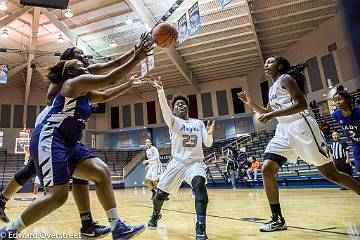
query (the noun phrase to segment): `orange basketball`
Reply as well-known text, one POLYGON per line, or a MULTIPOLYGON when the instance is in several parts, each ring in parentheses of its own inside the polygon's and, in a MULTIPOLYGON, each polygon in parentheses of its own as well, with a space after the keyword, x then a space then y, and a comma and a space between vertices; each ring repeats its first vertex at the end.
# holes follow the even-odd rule
POLYGON ((153 29, 153 31, 152 36, 157 46, 161 47, 162 48, 169 48, 175 45, 176 42, 178 37, 178 33, 176 29, 171 25, 168 23, 161 23, 153 29))

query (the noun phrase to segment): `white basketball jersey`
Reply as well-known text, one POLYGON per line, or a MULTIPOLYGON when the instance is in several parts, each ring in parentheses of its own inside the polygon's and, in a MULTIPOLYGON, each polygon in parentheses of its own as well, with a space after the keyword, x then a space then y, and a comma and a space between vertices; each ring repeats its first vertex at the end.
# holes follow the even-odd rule
POLYGON ((146 151, 147 159, 151 161, 150 162, 149 164, 151 165, 155 164, 154 165, 159 163, 160 161, 159 157, 159 153, 156 147, 152 146, 150 148, 146 149, 146 151))
MULTIPOLYGON (((284 78, 287 75, 283 74, 282 75, 278 77, 278 78, 270 88, 269 91, 269 103, 272 109, 275 111, 281 110, 290 107, 295 103, 286 89, 282 88, 281 83, 284 78)), ((303 116, 299 113, 295 113, 297 114, 287 115, 289 116, 276 117, 277 121, 281 123, 281 122, 288 123, 298 119, 302 117, 303 116)), ((303 114, 307 115, 304 111, 303 114)))
MULTIPOLYGON (((176 160, 183 162, 191 162, 202 161, 204 157, 202 144, 203 142, 207 145, 207 140, 208 135, 204 123, 200 120, 196 119, 192 119, 184 120, 174 116, 174 121, 173 126, 169 127, 170 131, 170 136, 172 148, 171 149, 172 157, 176 160)), ((211 140, 210 147, 212 143, 212 138, 211 140)))

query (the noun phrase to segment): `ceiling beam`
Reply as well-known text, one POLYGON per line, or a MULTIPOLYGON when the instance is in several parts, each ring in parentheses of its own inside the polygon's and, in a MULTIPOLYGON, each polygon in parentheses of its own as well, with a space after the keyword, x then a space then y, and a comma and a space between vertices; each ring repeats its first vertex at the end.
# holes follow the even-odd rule
POLYGON ((34 52, 36 49, 38 31, 39 27, 40 15, 40 8, 36 7, 35 6, 33 14, 33 18, 31 28, 32 28, 30 41, 29 46, 29 52, 27 62, 27 70, 25 94, 24 105, 23 124, 24 128, 29 127, 34 127, 32 126, 26 126, 27 114, 27 108, 29 99, 30 91, 32 76, 33 71, 32 64, 34 60, 34 52))
MULTIPOLYGON (((164 50, 164 51, 169 57, 187 81, 194 87, 197 92, 200 92, 199 84, 198 81, 191 71, 186 63, 179 53, 176 51, 174 47, 171 48, 165 49, 164 50)), ((146 24, 151 27, 155 26, 156 22, 155 18, 152 15, 148 9, 147 9, 142 0, 125 0, 125 1, 130 7, 133 11, 137 13, 137 14, 144 24, 146 24)))
POLYGON ((77 35, 73 34, 71 30, 63 23, 59 21, 58 17, 53 13, 48 10, 49 9, 42 8, 42 11, 43 13, 54 25, 59 27, 61 24, 61 30, 64 35, 69 39, 74 46, 77 46, 83 50, 86 54, 91 55, 95 57, 103 57, 91 48, 82 40, 77 35))
POLYGON ((265 63, 264 62, 264 60, 261 48, 257 34, 256 29, 254 23, 254 22, 250 9, 250 4, 248 0, 247 1, 246 8, 247 14, 248 12, 250 22, 251 24, 251 28, 253 31, 256 42, 256 44, 260 58, 261 62, 265 63))
POLYGON ((2 28, 7 25, 14 21, 21 16, 27 12, 31 9, 33 8, 29 6, 25 6, 19 9, 14 12, 13 12, 6 17, 1 20, 0 21, 0 28, 2 28))
POLYGON ((16 75, 16 74, 20 72, 26 68, 28 64, 27 63, 23 63, 23 64, 17 66, 13 68, 9 71, 9 76, 8 74, 9 79, 10 79, 16 75))

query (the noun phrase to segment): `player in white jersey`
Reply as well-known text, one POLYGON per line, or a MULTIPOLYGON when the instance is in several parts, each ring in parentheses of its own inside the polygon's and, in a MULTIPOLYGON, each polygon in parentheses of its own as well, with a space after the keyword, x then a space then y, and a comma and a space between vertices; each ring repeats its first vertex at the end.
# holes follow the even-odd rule
POLYGON ((161 176, 158 186, 158 190, 153 199, 153 213, 148 225, 149 230, 157 227, 157 222, 161 217, 160 210, 166 198, 171 194, 175 194, 178 190, 182 182, 185 181, 192 186, 195 196, 195 205, 197 217, 196 230, 196 240, 203 240, 208 239, 206 233, 206 224, 205 224, 208 199, 206 184, 206 166, 203 161, 204 157, 202 143, 207 147, 211 146, 213 142, 213 138, 214 122, 208 122, 206 127, 202 120, 188 118, 189 101, 187 97, 182 95, 175 95, 172 101, 172 111, 168 105, 166 98, 160 79, 151 79, 158 92, 158 96, 164 120, 168 127, 170 132, 172 160, 168 164, 164 172, 161 176))
POLYGON ((147 138, 145 143, 147 148, 146 153, 147 159, 143 161, 143 163, 146 167, 147 170, 146 175, 146 184, 148 187, 152 192, 152 199, 156 193, 157 187, 157 186, 161 172, 161 167, 160 156, 158 150, 154 145, 153 147, 152 140, 147 138))
POLYGON ((271 77, 273 84, 269 90, 269 103, 266 109, 255 103, 245 91, 238 94, 239 98, 251 107, 261 114, 258 121, 265 123, 275 118, 279 122, 274 136, 269 143, 265 151, 264 162, 262 169, 264 186, 272 213, 272 217, 271 221, 260 227, 260 231, 267 232, 287 229, 284 219, 282 215, 279 200, 279 193, 276 176, 280 168, 285 161, 295 163, 298 156, 307 163, 316 166, 321 173, 329 180, 350 189, 359 194, 360 192, 360 184, 351 177, 338 171, 334 166, 329 156, 324 137, 315 120, 304 111, 308 108, 305 96, 305 81, 303 73, 305 66, 301 65, 293 66, 283 57, 278 56, 268 58, 265 63, 264 68, 266 75, 271 77))

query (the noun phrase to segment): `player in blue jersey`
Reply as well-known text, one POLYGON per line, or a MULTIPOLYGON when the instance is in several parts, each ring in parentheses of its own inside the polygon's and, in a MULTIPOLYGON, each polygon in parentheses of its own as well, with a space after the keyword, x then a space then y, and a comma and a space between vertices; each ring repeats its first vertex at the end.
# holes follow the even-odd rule
POLYGON ((143 83, 137 78, 133 78, 123 85, 112 86, 125 77, 138 62, 146 57, 151 48, 152 43, 150 39, 137 47, 131 59, 123 65, 104 75, 92 75, 80 60, 61 61, 51 68, 48 77, 53 84, 61 85, 61 89, 57 94, 50 110, 41 123, 37 125, 33 133, 30 145, 30 149, 36 168, 37 174, 48 191, 47 195, 40 198, 29 206, 15 222, 2 229, 0 233, 3 239, 17 239, 8 235, 19 232, 28 226, 36 222, 58 208, 66 201, 68 193, 68 183, 71 176, 95 182, 98 198, 107 214, 112 229, 113 239, 130 239, 143 231, 145 226, 128 227, 120 220, 114 197, 108 166, 84 146, 80 142, 85 123, 91 114, 90 104, 108 101, 134 86, 143 83), (112 87, 104 91, 97 91, 110 86, 112 87), (71 155, 76 152, 76 156, 71 155))
POLYGON ((338 108, 333 114, 334 119, 340 124, 342 128, 347 134, 349 139, 351 140, 352 144, 353 153, 355 166, 358 173, 360 176, 360 106, 352 106, 352 98, 350 94, 344 90, 339 89, 334 95, 333 99, 336 104, 337 108, 338 108))
MULTIPOLYGON (((110 228, 99 224, 93 220, 90 209, 90 205, 88 185, 88 181, 80 179, 73 178, 72 189, 74 199, 80 215, 82 226, 80 231, 83 237, 94 238, 108 234, 110 232, 110 228)), ((0 194, 0 219, 4 222, 9 222, 9 218, 5 215, 5 209, 7 201, 29 181, 34 178, 36 171, 34 163, 30 158, 27 164, 15 174, 8 184, 0 194)), ((66 60, 77 59, 84 63, 91 74, 104 74, 109 72, 118 66, 123 64, 130 60, 134 53, 134 49, 129 51, 114 60, 104 63, 100 63, 89 65, 89 59, 85 56, 83 51, 76 47, 72 47, 65 50, 60 56, 60 60, 66 60)), ((61 87, 61 84, 56 84, 52 83, 49 87, 46 101, 48 106, 52 105, 55 96, 61 87)), ((142 34, 138 46, 147 41, 146 34, 142 34)), ((38 116, 38 118, 46 112, 48 107, 38 116)), ((75 151, 74 156, 78 155, 75 151)), ((37 118, 37 123, 39 122, 37 118)))

